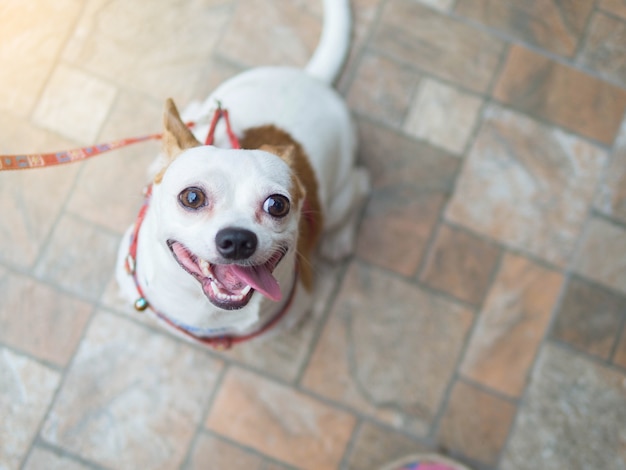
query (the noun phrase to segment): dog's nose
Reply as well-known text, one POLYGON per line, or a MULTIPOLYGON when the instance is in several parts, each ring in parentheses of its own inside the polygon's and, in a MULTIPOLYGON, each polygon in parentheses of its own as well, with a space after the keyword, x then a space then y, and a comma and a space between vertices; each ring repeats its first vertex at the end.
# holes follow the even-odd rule
POLYGON ((239 228, 227 228, 219 231, 216 236, 216 244, 218 252, 226 259, 237 260, 249 258, 255 252, 258 241, 257 236, 252 231, 239 228))

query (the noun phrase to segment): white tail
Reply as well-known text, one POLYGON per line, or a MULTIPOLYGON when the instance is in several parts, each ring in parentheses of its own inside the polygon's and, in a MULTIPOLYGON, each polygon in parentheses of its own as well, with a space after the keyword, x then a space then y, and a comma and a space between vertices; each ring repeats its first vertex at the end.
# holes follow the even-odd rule
POLYGON ((314 53, 306 67, 306 71, 313 76, 328 84, 333 84, 339 75, 349 50, 351 33, 350 0, 323 0, 324 12, 323 27, 320 40, 314 53))

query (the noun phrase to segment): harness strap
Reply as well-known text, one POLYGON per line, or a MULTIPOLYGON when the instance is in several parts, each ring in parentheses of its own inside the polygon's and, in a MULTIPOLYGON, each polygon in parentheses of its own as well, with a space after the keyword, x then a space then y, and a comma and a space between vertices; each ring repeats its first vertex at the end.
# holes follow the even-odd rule
POLYGON ((220 119, 223 118, 226 126, 226 132, 230 142, 232 149, 241 149, 241 147, 238 139, 231 127, 228 110, 222 109, 220 101, 218 103, 218 107, 212 119, 205 143, 205 145, 214 145, 214 136, 217 124, 220 119))

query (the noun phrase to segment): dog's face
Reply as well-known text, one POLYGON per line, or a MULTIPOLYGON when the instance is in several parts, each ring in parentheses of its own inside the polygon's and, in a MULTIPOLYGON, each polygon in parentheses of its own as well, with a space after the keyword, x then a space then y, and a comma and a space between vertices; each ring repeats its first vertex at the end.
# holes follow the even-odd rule
POLYGON ((194 277, 200 284, 207 298, 217 307, 228 310, 245 307, 256 292, 275 301, 281 300, 280 288, 272 273, 287 252, 296 249, 298 223, 303 197, 301 186, 281 152, 289 153, 289 149, 245 150, 229 150, 208 146, 186 145, 191 148, 180 148, 181 139, 177 136, 175 148, 167 150, 169 136, 164 138, 166 153, 171 153, 170 160, 155 185, 151 206, 157 213, 159 242, 168 247, 173 257, 181 267, 181 275, 194 277))

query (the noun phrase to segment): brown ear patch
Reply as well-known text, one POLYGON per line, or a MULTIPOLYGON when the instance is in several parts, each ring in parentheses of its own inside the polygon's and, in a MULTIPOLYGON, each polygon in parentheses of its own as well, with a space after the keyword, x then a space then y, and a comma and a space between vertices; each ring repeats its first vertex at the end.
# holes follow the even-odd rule
POLYGON ((166 101, 163 117, 163 133, 161 138, 163 147, 163 151, 168 161, 154 178, 155 183, 160 183, 167 168, 172 161, 185 150, 202 145, 195 137, 188 127, 184 124, 176 107, 172 99, 168 98, 166 101))
POLYGON ((318 183, 309 159, 301 145, 286 132, 274 126, 270 125, 248 129, 240 141, 242 149, 258 149, 267 151, 278 156, 286 162, 292 170, 293 176, 293 195, 297 203, 305 196, 305 201, 299 226, 299 234, 297 248, 297 252, 302 282, 306 289, 311 291, 313 284, 313 274, 311 262, 311 257, 320 237, 323 226, 323 219, 318 192, 318 183))

